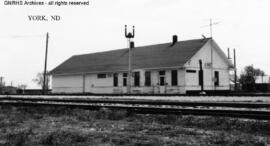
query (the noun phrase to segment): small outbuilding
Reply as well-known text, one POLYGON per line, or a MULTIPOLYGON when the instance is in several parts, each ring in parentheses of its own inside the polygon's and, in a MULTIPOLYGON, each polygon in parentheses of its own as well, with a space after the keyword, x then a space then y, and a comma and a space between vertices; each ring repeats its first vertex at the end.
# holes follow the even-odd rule
MULTIPOLYGON (((233 69, 233 65, 215 41, 211 38, 207 38, 181 41, 177 41, 177 37, 174 37, 173 41, 168 43, 138 47, 132 48, 132 71, 130 92, 134 94, 143 94, 147 93, 152 94, 184 94, 189 91, 200 91, 202 84, 205 91, 230 91, 230 79, 229 72, 233 69), (200 70, 199 59, 202 63, 202 76, 200 70)), ((97 93, 120 94, 124 94, 128 92, 127 88, 128 80, 128 70, 129 48, 121 49, 103 52, 79 55, 73 56, 58 66, 49 73, 52 75, 52 93, 97 93)))

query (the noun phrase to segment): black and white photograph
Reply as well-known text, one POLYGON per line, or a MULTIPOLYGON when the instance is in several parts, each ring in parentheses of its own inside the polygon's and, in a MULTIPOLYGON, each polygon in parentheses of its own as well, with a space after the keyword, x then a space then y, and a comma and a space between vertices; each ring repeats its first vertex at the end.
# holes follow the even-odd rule
POLYGON ((270 141, 270 35, 270 1, 264 0, 132 0, 0 0, 0 146, 185 146, 270 146, 270 141))

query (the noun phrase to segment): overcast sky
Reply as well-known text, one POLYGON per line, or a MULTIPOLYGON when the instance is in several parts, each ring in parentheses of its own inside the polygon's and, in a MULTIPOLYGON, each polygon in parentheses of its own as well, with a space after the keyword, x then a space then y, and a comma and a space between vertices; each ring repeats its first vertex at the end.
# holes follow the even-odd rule
POLYGON ((213 37, 225 53, 227 53, 227 48, 236 48, 237 54, 237 65, 239 72, 244 66, 252 64, 256 67, 263 69, 269 76, 270 72, 270 49, 269 45, 270 39, 270 22, 269 18, 270 10, 270 0, 154 0, 90 0, 90 6, 5 6, 1 0, 0 7, 0 76, 3 76, 8 86, 12 81, 15 86, 19 84, 27 84, 29 88, 38 88, 32 80, 38 72, 42 72, 44 67, 45 37, 46 32, 50 32, 48 62, 48 70, 51 70, 64 61, 73 55, 123 48, 128 45, 124 36, 124 25, 135 25, 136 29, 135 45, 138 46, 169 42, 172 35, 177 34, 181 40, 200 38, 202 34, 209 37, 209 27, 201 27, 208 24, 211 17, 214 22, 220 22, 213 27, 213 37), (32 22, 28 20, 28 15, 61 15, 61 21, 57 22, 32 22), (13 37, 18 35, 27 37, 13 37))

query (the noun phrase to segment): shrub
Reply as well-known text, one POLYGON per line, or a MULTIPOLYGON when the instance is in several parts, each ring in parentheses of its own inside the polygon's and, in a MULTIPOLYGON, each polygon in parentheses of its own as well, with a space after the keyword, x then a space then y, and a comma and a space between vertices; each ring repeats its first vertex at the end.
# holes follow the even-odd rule
POLYGON ((97 119, 102 119, 117 120, 121 120, 127 117, 128 115, 127 111, 123 110, 112 110, 105 108, 104 108, 100 109, 100 110, 96 112, 95 117, 97 119))
POLYGON ((23 146, 28 144, 26 143, 30 141, 31 134, 32 136, 33 134, 32 129, 27 129, 13 133, 10 133, 8 134, 6 139, 7 139, 6 145, 19 146, 23 146))
POLYGON ((71 144, 75 145, 86 142, 87 140, 87 136, 80 133, 79 132, 65 131, 59 130, 61 131, 55 131, 44 136, 41 140, 41 144, 44 145, 53 146, 51 145, 58 146, 71 145, 71 144))

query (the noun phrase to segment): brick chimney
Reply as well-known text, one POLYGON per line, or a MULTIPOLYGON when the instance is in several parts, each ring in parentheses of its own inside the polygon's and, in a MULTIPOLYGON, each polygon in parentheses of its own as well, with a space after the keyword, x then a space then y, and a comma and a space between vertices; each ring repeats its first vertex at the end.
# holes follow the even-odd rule
POLYGON ((134 48, 135 46, 135 44, 132 40, 130 43, 130 48, 134 48))
POLYGON ((173 35, 172 40, 172 45, 176 44, 178 42, 178 38, 177 35, 173 35))

